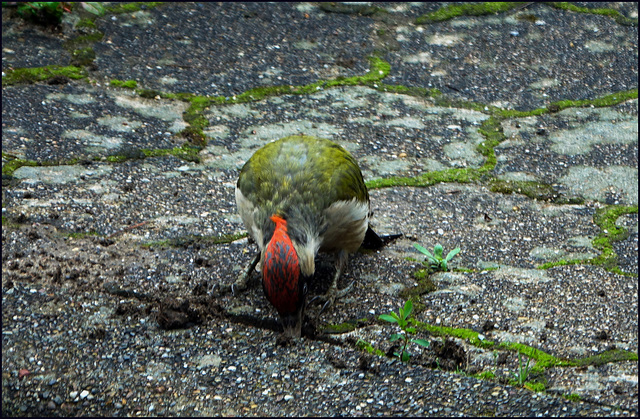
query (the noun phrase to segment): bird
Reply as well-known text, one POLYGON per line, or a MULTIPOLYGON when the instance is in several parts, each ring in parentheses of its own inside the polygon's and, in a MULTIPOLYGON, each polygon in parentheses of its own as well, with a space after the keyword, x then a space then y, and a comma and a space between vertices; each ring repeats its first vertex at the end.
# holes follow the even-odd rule
POLYGON ((349 254, 358 250, 366 235, 377 236, 369 226, 371 212, 369 194, 357 162, 349 152, 333 141, 306 135, 292 135, 270 143, 257 150, 241 169, 235 190, 236 203, 239 214, 249 234, 258 246, 259 251, 245 273, 233 285, 238 289, 246 288, 250 273, 257 267, 262 277, 262 288, 267 299, 278 313, 286 337, 300 338, 309 284, 315 273, 315 259, 318 251, 335 253, 335 270, 328 293, 317 297, 326 302, 323 309, 348 292, 353 284, 342 290, 338 290, 337 282, 348 261, 349 254))

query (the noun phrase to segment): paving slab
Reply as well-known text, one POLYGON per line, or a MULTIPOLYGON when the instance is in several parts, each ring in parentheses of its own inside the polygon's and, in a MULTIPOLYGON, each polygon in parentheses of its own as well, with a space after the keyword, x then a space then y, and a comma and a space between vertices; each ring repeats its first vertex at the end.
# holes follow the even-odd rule
MULTIPOLYGON (((438 3, 173 3, 104 3, 100 17, 76 7, 57 25, 37 24, 19 17, 13 7, 3 7, 2 168, 2 410, 3 416, 237 416, 314 415, 387 416, 638 416, 638 63, 637 3, 472 4, 438 3), (370 192, 374 229, 381 234, 403 234, 380 250, 354 253, 339 285, 355 284, 352 291, 325 312, 311 305, 300 340, 283 341, 279 323, 258 282, 237 296, 225 291, 252 259, 255 249, 236 210, 234 190, 240 168, 257 149, 271 141, 296 133, 328 138, 344 146, 359 162, 370 192), (431 342, 427 348, 411 344, 408 364, 393 355, 402 349, 389 338, 400 330, 377 316, 398 310, 410 300, 415 337, 431 342), (430 270, 413 244, 459 250, 446 271, 430 270)), ((310 294, 324 293, 333 268, 333 256, 320 254, 310 294)))

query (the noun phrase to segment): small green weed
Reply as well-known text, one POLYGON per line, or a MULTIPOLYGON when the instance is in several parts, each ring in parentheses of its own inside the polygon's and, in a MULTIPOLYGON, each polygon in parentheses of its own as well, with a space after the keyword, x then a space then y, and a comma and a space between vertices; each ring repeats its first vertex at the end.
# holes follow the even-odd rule
POLYGON ((379 320, 384 320, 391 323, 397 323, 403 333, 397 334, 392 334, 389 339, 391 343, 397 340, 403 340, 401 352, 394 352, 394 355, 398 357, 402 362, 408 362, 410 358, 411 354, 407 349, 409 343, 414 343, 427 348, 430 344, 429 341, 422 339, 412 339, 408 336, 415 333, 417 329, 408 326, 408 320, 413 308, 411 300, 409 300, 405 303, 404 308, 400 308, 398 314, 392 311, 388 314, 383 314, 379 316, 379 320))
POLYGON ((530 363, 531 359, 528 358, 525 366, 523 368, 523 362, 520 351, 518 354, 518 360, 519 368, 518 373, 511 372, 513 378, 511 381, 514 385, 516 384, 520 386, 523 386, 527 380, 528 377, 531 370, 530 363))
POLYGON ((448 271, 448 262, 450 262, 452 258, 460 252, 460 248, 458 247, 452 250, 448 253, 446 257, 442 258, 443 252, 443 247, 439 244, 435 245, 434 248, 433 254, 427 250, 427 249, 416 243, 413 244, 415 248, 426 256, 426 261, 429 267, 434 271, 441 271, 445 272, 448 271))

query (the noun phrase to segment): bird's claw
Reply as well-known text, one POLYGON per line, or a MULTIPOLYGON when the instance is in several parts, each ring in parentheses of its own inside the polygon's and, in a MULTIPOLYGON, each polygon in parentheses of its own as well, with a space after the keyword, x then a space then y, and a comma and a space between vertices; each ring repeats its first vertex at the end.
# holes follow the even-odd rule
POLYGON ((311 300, 309 304, 310 304, 317 299, 325 301, 321 309, 318 314, 319 317, 325 310, 333 305, 335 301, 342 298, 349 293, 352 289, 355 282, 356 281, 352 281, 348 286, 340 290, 335 289, 337 288, 332 288, 325 294, 316 296, 311 300))

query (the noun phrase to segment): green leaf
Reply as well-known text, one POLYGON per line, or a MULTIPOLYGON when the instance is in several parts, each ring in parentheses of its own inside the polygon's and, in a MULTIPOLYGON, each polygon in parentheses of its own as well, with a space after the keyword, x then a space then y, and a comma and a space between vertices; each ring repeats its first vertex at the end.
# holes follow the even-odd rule
POLYGON ((408 351, 404 351, 402 352, 401 361, 404 362, 408 362, 411 355, 408 351))
POLYGON ((450 261, 454 256, 460 252, 460 248, 458 247, 450 251, 447 255, 445 259, 445 261, 450 261))
POLYGON ((399 334, 392 334, 389 339, 390 343, 391 342, 401 339, 404 339, 404 336, 399 334))
POLYGON ((428 347, 430 346, 430 342, 426 340, 422 339, 412 339, 411 341, 419 345, 424 347, 428 347))
POLYGON ((404 307, 404 319, 407 319, 411 313, 413 309, 413 306, 411 300, 407 300, 404 307))
POLYGON ((439 260, 442 260, 443 248, 440 244, 436 244, 434 248, 434 253, 435 257, 439 260))
POLYGON ((106 10, 105 9, 99 2, 81 2, 82 7, 87 11, 90 13, 100 16, 104 14, 106 10))
POLYGON ((392 314, 381 314, 379 317, 380 320, 384 320, 391 323, 397 323, 399 319, 397 315, 393 312, 390 313, 392 314))
POLYGON ((414 243, 414 247, 422 253, 426 255, 428 258, 433 259, 434 259, 434 257, 427 249, 416 243, 414 243))

